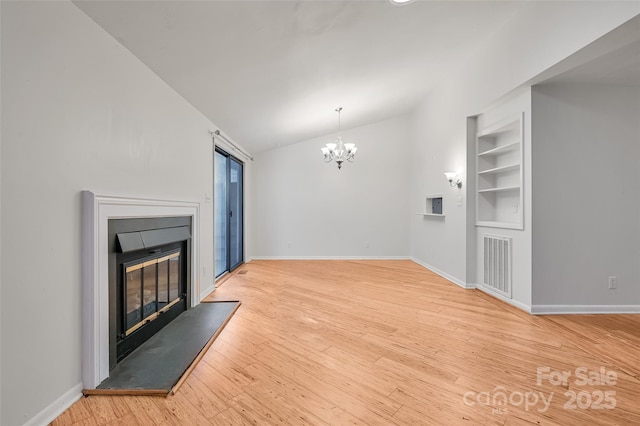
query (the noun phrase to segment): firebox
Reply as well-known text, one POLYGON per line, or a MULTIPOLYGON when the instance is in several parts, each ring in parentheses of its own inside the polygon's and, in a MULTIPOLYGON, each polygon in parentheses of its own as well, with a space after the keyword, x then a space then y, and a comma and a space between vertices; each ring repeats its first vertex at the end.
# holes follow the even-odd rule
POLYGON ((179 315, 190 307, 188 283, 190 272, 190 217, 172 218, 117 219, 109 221, 110 240, 113 244, 110 257, 110 371, 119 362, 179 315))

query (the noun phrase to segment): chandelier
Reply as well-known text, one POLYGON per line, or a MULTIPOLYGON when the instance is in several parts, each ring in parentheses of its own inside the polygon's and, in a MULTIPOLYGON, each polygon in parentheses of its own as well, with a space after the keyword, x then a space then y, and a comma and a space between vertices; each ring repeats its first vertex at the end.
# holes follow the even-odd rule
POLYGON ((335 143, 327 143, 326 146, 321 148, 321 150, 324 156, 324 161, 327 162, 335 161, 338 165, 338 169, 341 169, 342 163, 346 160, 350 162, 353 162, 357 149, 354 143, 344 143, 342 139, 341 130, 340 115, 343 107, 339 107, 334 110, 338 113, 338 133, 335 143))

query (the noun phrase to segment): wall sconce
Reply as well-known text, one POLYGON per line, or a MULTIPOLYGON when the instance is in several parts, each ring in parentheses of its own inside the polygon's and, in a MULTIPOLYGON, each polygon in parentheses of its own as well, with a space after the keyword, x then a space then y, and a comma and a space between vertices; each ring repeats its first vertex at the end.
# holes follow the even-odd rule
POLYGON ((451 187, 456 187, 460 188, 462 187, 462 183, 461 179, 456 172, 445 172, 444 175, 445 175, 447 180, 448 180, 451 187))

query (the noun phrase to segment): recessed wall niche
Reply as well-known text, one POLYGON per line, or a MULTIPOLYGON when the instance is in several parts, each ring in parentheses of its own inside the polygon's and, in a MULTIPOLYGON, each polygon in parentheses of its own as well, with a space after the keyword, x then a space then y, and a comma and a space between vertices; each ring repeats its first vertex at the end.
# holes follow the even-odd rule
POLYGON ((435 217, 445 217, 444 198, 442 194, 434 194, 432 195, 426 195, 424 205, 424 210, 417 215, 435 217))

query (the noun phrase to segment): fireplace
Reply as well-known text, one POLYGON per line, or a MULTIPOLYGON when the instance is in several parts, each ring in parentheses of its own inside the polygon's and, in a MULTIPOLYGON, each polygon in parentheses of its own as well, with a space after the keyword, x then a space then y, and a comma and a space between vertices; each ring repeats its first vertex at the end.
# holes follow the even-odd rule
MULTIPOLYGON (((183 218, 174 220, 188 220, 182 223, 175 222, 162 227, 173 228, 190 225, 191 237, 188 241, 186 258, 181 252, 180 263, 187 272, 184 289, 187 307, 197 305, 205 295, 213 290, 213 284, 201 289, 199 276, 200 236, 200 202, 145 198, 94 193, 90 191, 82 191, 82 380, 84 389, 94 389, 109 376, 110 371, 117 360, 117 324, 113 324, 117 316, 117 309, 114 300, 117 289, 116 275, 111 272, 117 265, 116 235, 155 229, 148 226, 137 229, 133 227, 117 230, 110 234, 110 223, 118 219, 137 219, 146 220, 158 218, 183 218)), ((149 256, 154 256, 153 249, 144 248, 149 256)), ((162 312, 160 317, 169 312, 162 312)), ((171 254, 165 251, 165 255, 171 254)))
POLYGON ((191 231, 191 217, 165 217, 159 218, 109 219, 110 263, 109 277, 110 289, 110 310, 109 333, 110 337, 109 364, 110 370, 129 354, 183 312, 189 308, 189 290, 186 285, 190 272, 189 264, 191 231))

